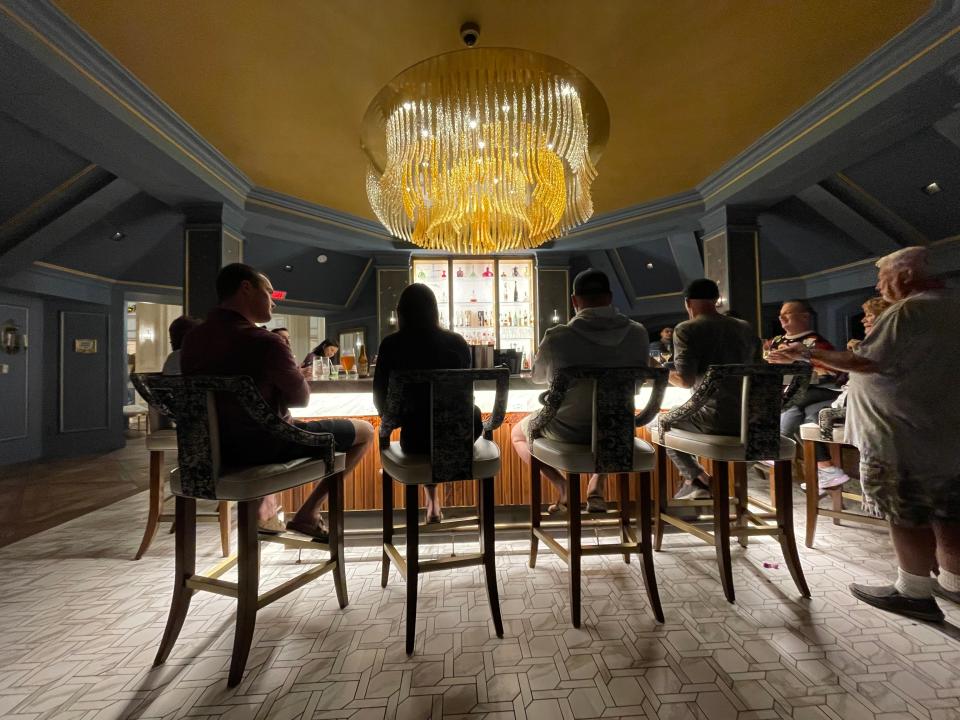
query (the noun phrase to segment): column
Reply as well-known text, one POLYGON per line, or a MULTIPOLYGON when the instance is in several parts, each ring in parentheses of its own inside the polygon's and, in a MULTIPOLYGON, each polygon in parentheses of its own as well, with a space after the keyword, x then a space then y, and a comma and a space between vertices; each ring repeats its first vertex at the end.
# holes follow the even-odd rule
POLYGON ((759 233, 755 210, 733 206, 723 206, 711 212, 702 219, 704 275, 718 283, 721 292, 720 307, 721 312, 729 312, 750 323, 759 334, 762 330, 761 297, 762 289, 760 276, 759 233))
POLYGON ((215 283, 218 272, 225 265, 243 260, 243 237, 240 231, 244 221, 243 212, 234 208, 218 204, 184 207, 185 216, 184 237, 184 314, 201 319, 218 304, 215 283))

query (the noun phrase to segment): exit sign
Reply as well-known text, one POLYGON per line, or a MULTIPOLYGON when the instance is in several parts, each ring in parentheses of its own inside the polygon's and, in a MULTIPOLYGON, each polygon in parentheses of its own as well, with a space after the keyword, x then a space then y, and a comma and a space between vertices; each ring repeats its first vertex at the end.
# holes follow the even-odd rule
POLYGON ((284 300, 288 292, 280 290, 274 290, 272 293, 272 299, 277 300, 284 300))

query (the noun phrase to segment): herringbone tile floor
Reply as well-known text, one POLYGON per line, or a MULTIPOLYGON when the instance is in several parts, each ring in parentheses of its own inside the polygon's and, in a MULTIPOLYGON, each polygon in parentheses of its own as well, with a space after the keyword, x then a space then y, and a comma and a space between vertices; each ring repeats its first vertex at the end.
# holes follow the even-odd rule
MULTIPOLYGON (((526 566, 526 542, 500 543, 498 569, 505 638, 493 636, 481 574, 470 569, 431 574, 422 580, 416 655, 408 659, 403 650, 403 580, 395 574, 387 590, 379 587, 379 550, 348 549, 349 607, 340 611, 327 575, 261 612, 246 677, 239 687, 227 690, 225 681, 232 641, 233 601, 217 596, 198 594, 171 659, 161 668, 150 667, 165 620, 172 582, 173 537, 162 532, 144 560, 132 562, 146 510, 143 493, 0 549, 0 717, 63 720, 137 717, 236 720, 275 718, 386 718, 469 717, 546 719, 640 717, 663 720, 759 720, 779 718, 802 720, 958 720, 960 711, 960 628, 938 629, 880 613, 856 602, 845 590, 850 581, 875 581, 892 573, 891 548, 882 531, 821 523, 816 550, 800 549, 813 599, 799 599, 774 542, 758 539, 746 550, 734 549, 737 604, 722 599, 712 548, 684 536, 670 535, 656 561, 667 624, 656 625, 648 609, 637 562, 627 566, 617 558, 585 558, 583 629, 568 626, 566 567, 547 552, 533 571, 526 566), (763 568, 764 561, 781 562, 781 568, 763 568)), ((270 545, 263 552, 264 587, 297 572, 296 552, 270 545)), ((217 560, 216 526, 200 526, 200 564, 217 560)), ((949 620, 960 625, 960 608, 948 607, 949 620)))

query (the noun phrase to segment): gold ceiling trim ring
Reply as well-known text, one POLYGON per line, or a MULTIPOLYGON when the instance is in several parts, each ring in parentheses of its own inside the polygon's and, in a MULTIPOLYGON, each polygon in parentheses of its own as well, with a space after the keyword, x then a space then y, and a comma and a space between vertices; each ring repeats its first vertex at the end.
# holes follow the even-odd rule
POLYGON ((701 205, 703 201, 698 199, 664 208, 656 209, 615 220, 607 223, 597 224, 567 233, 562 236, 563 239, 573 237, 587 233, 593 233, 597 231, 615 227, 663 214, 685 209, 691 207, 701 205))
POLYGON ((204 170, 233 191, 240 197, 246 197, 246 192, 222 176, 207 165, 191 151, 184 147, 132 105, 88 71, 59 47, 53 43, 35 27, 20 17, 7 6, 0 4, 0 10, 68 63, 77 71, 111 97, 129 112, 167 141, 182 152, 204 170))
POLYGON ((67 267, 41 261, 34 261, 33 265, 43 268, 79 277, 101 281, 111 284, 141 286, 161 289, 182 290, 182 287, 155 283, 116 279, 67 267))
POLYGON ((0 232, 18 224, 27 216, 46 203, 55 196, 61 193, 87 175, 99 166, 95 164, 89 164, 81 170, 41 197, 20 211, 0 226, 0 232))
POLYGON ((908 229, 914 234, 913 241, 919 241, 919 244, 928 245, 930 242, 929 238, 885 204, 868 192, 862 187, 842 172, 837 172, 836 177, 843 183, 856 193, 859 194, 869 202, 873 204, 881 210, 889 215, 908 229))
POLYGON ((743 178, 774 157, 806 136, 838 114, 886 82, 960 32, 960 26, 957 26, 917 53, 887 73, 851 98, 780 146, 769 153, 754 164, 725 183, 706 196, 705 200, 712 198, 743 178))
POLYGON ((383 233, 379 233, 332 219, 324 217, 287 207, 281 204, 271 201, 247 197, 246 204, 255 204, 275 209, 307 219, 367 235, 382 240, 389 240, 390 238, 383 233))

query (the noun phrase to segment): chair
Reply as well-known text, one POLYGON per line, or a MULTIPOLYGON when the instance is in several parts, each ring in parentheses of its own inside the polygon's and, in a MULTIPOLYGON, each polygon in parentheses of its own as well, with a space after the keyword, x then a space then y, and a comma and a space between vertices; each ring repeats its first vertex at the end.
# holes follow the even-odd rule
MULTIPOLYGON (((163 421, 165 417, 159 408, 150 406, 149 410, 146 440, 146 447, 149 452, 149 500, 147 522, 141 542, 134 559, 139 560, 148 550, 157 533, 160 523, 173 521, 174 515, 162 512, 166 500, 162 473, 164 466, 164 453, 168 451, 177 451, 177 442, 176 429, 171 425, 165 428, 163 421)), ((217 521, 220 525, 221 546, 223 558, 230 556, 231 503, 223 500, 217 504, 217 512, 197 512, 198 521, 217 521)), ((138 387, 138 392, 145 397, 144 390, 138 387)))
POLYGON ((835 525, 839 525, 841 519, 859 523, 887 527, 888 523, 885 519, 844 510, 843 499, 862 503, 864 497, 858 493, 843 492, 842 487, 832 488, 826 491, 831 499, 831 509, 820 508, 819 503, 820 499, 815 452, 815 443, 820 442, 827 443, 838 449, 845 444, 845 408, 823 408, 818 415, 818 423, 805 423, 800 426, 800 435, 803 445, 805 491, 806 497, 806 546, 813 548, 819 515, 832 518, 835 525))
POLYGON ((741 546, 746 547, 748 536, 775 535, 781 546, 787 566, 795 583, 803 596, 808 597, 810 593, 803 574, 796 547, 793 524, 791 467, 795 452, 795 441, 779 435, 780 408, 803 391, 809 379, 809 364, 773 365, 764 363, 756 365, 712 365, 687 402, 661 416, 658 429, 651 434, 657 445, 699 456, 713 461, 711 500, 669 501, 666 492, 667 454, 658 452, 658 476, 654 525, 655 550, 661 549, 664 526, 668 523, 716 547, 720 578, 726 599, 731 603, 735 601, 730 552, 730 535, 738 536, 741 546), (710 435, 672 428, 674 424, 694 415, 720 390, 724 383, 733 379, 742 379, 741 431, 739 436, 710 435), (769 460, 774 461, 775 525, 771 525, 748 508, 746 473, 742 463, 769 460), (670 506, 695 506, 712 505, 713 534, 665 511, 670 506), (728 491, 730 484, 729 463, 740 463, 735 478, 736 525, 731 532, 728 491), (794 376, 785 392, 783 382, 786 375, 794 376))
MULTIPOLYGON (((386 403, 381 419, 379 441, 383 474, 383 527, 382 588, 387 586, 390 564, 394 563, 407 584, 406 615, 406 653, 412 655, 415 642, 418 580, 421 573, 482 565, 485 571, 488 600, 497 637, 504 636, 498 597, 495 560, 494 476, 500 471, 500 450, 493 440, 493 432, 504 421, 510 371, 506 368, 487 369, 410 370, 391 372, 386 403), (480 552, 425 560, 419 559, 419 486, 474 479, 478 480, 478 497, 480 552), (431 454, 405 454, 398 443, 389 441, 391 432, 400 425, 406 391, 410 385, 430 385, 431 454), (484 424, 482 437, 474 442, 474 381, 496 380, 496 394, 492 415, 484 424), (401 555, 393 543, 394 528, 393 479, 404 486, 405 511, 406 559, 401 555)), ((440 524, 440 529, 449 524, 463 525, 462 521, 440 524)))
POLYGON ((283 420, 269 408, 250 377, 166 376, 158 374, 138 374, 135 381, 146 390, 143 397, 176 422, 179 467, 172 472, 169 486, 176 497, 175 520, 176 539, 174 591, 166 627, 154 664, 165 662, 181 630, 192 596, 197 591, 206 591, 238 599, 234 646, 227 684, 232 688, 241 681, 251 644, 258 610, 328 572, 332 572, 340 608, 348 605, 343 552, 343 507, 342 480, 344 454, 335 453, 332 434, 306 432, 283 420), (265 496, 322 479, 329 483, 329 544, 257 532, 258 500, 265 496), (282 463, 240 467, 226 467, 221 456, 215 396, 230 394, 262 428, 265 436, 274 435, 304 446, 305 457, 282 463), (237 554, 224 560, 204 574, 196 574, 196 499, 237 502, 238 528, 237 554), (259 541, 277 542, 290 547, 329 551, 330 559, 259 595, 259 541), (234 565, 238 567, 237 583, 218 579, 234 565))
POLYGON ((659 412, 668 377, 667 370, 643 366, 618 368, 572 367, 558 371, 548 391, 541 395, 542 409, 530 425, 531 445, 531 532, 530 567, 534 569, 540 539, 569 565, 570 616, 573 627, 581 627, 581 560, 584 555, 604 555, 621 554, 627 564, 632 553, 641 553, 642 571, 650 605, 657 620, 663 622, 664 618, 657 587, 652 553, 650 476, 655 463, 655 451, 649 444, 636 437, 636 427, 646 424, 659 412), (616 512, 622 542, 582 546, 582 522, 580 508, 580 475, 593 473, 618 475, 619 508, 616 512), (591 443, 582 445, 547 439, 541 435, 554 417, 575 382, 593 384, 593 426, 591 443), (567 482, 568 518, 567 522, 568 548, 564 547, 541 527, 541 468, 548 465, 563 473, 567 482), (638 385, 653 380, 653 391, 645 409, 637 417, 635 409, 635 396, 638 385), (637 517, 638 534, 630 524, 629 477, 636 479, 637 517))

